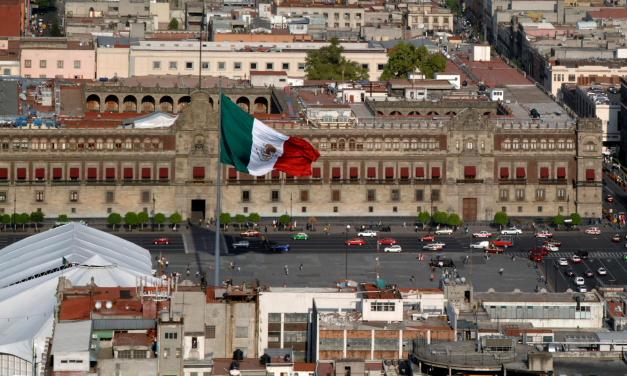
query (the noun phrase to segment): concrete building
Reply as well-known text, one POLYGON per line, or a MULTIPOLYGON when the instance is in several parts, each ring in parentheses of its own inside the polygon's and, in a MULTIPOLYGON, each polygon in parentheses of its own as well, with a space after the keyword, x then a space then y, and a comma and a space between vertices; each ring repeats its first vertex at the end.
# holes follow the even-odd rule
POLYGON ((96 53, 94 46, 91 42, 70 41, 66 39, 48 39, 39 38, 35 39, 24 39, 20 41, 20 70, 22 75, 26 78, 55 78, 90 79, 95 78, 96 70, 96 53))
POLYGON ((60 323, 56 323, 52 348, 50 353, 54 358, 53 369, 55 373, 70 372, 79 372, 90 373, 90 361, 95 360, 97 352, 95 345, 92 349, 92 338, 93 324, 91 320, 85 320, 83 321, 60 323))
POLYGON ((416 5, 414 4, 408 5, 407 10, 404 15, 405 26, 409 29, 431 30, 438 31, 453 32, 454 16, 450 9, 443 9, 433 3, 426 3, 423 5, 416 5))
POLYGON ((326 21, 326 28, 332 30, 351 30, 360 29, 364 22, 365 9, 361 6, 354 4, 349 4, 345 5, 339 4, 329 4, 315 3, 305 4, 296 1, 292 2, 282 2, 273 4, 273 14, 280 16, 305 16, 311 14, 319 14, 323 15, 326 21))
POLYGON ((6 39, 2 39, 0 42, 0 76, 20 76, 20 45, 19 41, 10 40, 6 39))
POLYGON ((17 37, 24 36, 24 32, 26 26, 29 3, 23 0, 2 0, 0 3, 0 14, 2 14, 3 21, 0 25, 0 37, 17 37))
POLYGON ((547 66, 546 73, 545 87, 556 97, 561 88, 562 83, 576 83, 580 85, 601 84, 612 84, 617 85, 620 81, 620 77, 627 75, 627 59, 604 59, 590 58, 588 59, 564 59, 555 61, 555 64, 550 64, 547 66))
POLYGON ((282 88, 288 85, 288 76, 286 72, 282 71, 250 71, 250 85, 257 87, 268 87, 273 86, 278 88, 282 88))

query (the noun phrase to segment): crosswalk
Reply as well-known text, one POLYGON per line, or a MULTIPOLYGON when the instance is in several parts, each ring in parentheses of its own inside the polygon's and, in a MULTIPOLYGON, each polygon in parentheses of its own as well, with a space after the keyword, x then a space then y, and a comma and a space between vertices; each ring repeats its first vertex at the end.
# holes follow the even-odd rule
MULTIPOLYGON (((618 258, 622 259, 624 254, 623 252, 589 252, 589 258, 598 258, 602 257, 609 258, 618 258)), ((543 258, 569 258, 575 254, 571 252, 550 252, 548 256, 543 256, 543 258)), ((529 252, 507 252, 506 254, 510 256, 520 257, 521 258, 525 258, 529 256, 529 252)))

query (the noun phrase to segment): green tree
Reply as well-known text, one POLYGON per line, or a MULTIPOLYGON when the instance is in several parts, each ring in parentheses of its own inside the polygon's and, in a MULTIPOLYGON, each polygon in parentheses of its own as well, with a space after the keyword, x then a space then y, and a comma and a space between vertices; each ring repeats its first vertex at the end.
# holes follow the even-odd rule
POLYGON ((61 30, 58 19, 55 17, 53 21, 52 25, 50 29, 50 36, 53 37, 61 37, 62 35, 61 30))
POLYGON ((368 70, 355 61, 350 61, 343 57, 344 47, 341 46, 337 37, 332 37, 330 45, 315 49, 307 52, 305 69, 306 75, 306 79, 311 80, 369 80, 368 70))
POLYGON ((179 26, 178 20, 176 18, 172 18, 168 26, 168 30, 178 30, 179 26))
POLYGON ((581 225, 582 222, 581 217, 578 213, 571 213, 569 217, 571 220, 572 225, 581 225))
POLYGON ((461 17, 462 13, 458 2, 456 1, 458 0, 446 0, 445 3, 451 10, 451 11, 459 17, 461 17))
POLYGON ((516 67, 521 68, 522 66, 522 61, 520 57, 517 58, 512 60, 512 63, 516 65, 516 67))
POLYGON ((230 224, 232 220, 230 213, 221 213, 220 216, 220 223, 225 224, 230 224))
POLYGON ((37 231, 38 229, 38 223, 43 221, 45 216, 44 212, 36 211, 34 212, 32 212, 30 216, 31 221, 35 223, 36 229, 37 231))
POLYGON ((445 72, 447 65, 447 61, 442 55, 438 54, 433 54, 428 56, 422 67, 421 71, 423 72, 426 78, 430 79, 434 78, 434 73, 441 72, 445 72))
POLYGON ((67 215, 62 214, 64 215, 59 215, 57 219, 57 222, 69 222, 69 220, 67 216, 67 215))
POLYGON ((112 213, 108 216, 107 221, 107 222, 113 226, 113 230, 115 230, 115 225, 120 224, 121 224, 122 220, 122 218, 120 214, 116 213, 112 213))
POLYGON ((259 214, 257 213, 250 213, 248 217, 248 220, 254 223, 257 223, 261 221, 261 218, 259 214))
POLYGON ((166 216, 162 213, 156 213, 154 217, 154 222, 158 224, 158 228, 160 231, 160 225, 166 222, 166 216))
POLYGON ((494 223, 500 226, 506 226, 509 221, 508 215, 504 212, 496 212, 494 216, 494 223))
POLYGON ((460 226, 461 224, 461 220, 458 214, 452 213, 454 214, 450 214, 447 220, 447 224, 451 226, 460 226))
POLYGON ((312 229, 314 225, 318 222, 316 218, 312 216, 312 217, 309 218, 309 223, 311 226, 312 229))
POLYGON ((433 222, 437 224, 445 224, 447 221, 448 217, 446 213, 447 212, 436 211, 433 215, 433 222))
POLYGON ((16 229, 16 226, 19 224, 21 224, 21 220, 20 215, 21 214, 15 213, 11 215, 11 223, 13 224, 13 228, 16 229))
POLYGON ((561 215, 559 214, 553 217, 553 224, 557 225, 558 227, 558 229, 560 225, 564 223, 564 217, 561 215))
POLYGON ((291 221, 291 217, 289 215, 285 214, 283 215, 281 215, 279 219, 279 223, 284 224, 289 224, 291 221))
POLYGON ((144 228, 144 224, 149 222, 149 216, 147 212, 141 211, 143 212, 139 212, 137 216, 137 223, 141 224, 142 226, 142 231, 144 228))
POLYGON ((136 213, 132 212, 127 212, 124 217, 124 222, 129 226, 129 230, 133 229, 132 228, 131 226, 139 224, 138 223, 138 217, 136 213))
POLYGON ((425 212, 420 212, 418 216, 418 221, 422 223, 422 224, 423 230, 425 225, 425 224, 429 222, 431 218, 430 214, 428 212, 424 211, 425 212))
POLYGON ((176 229, 176 225, 182 222, 182 218, 180 214, 175 212, 176 213, 171 214, 170 219, 169 217, 170 223, 172 223, 174 225, 174 229, 176 229))
POLYGON ((236 214, 234 220, 235 218, 235 222, 239 224, 239 228, 241 229, 241 224, 247 221, 245 216, 241 214, 236 214))
POLYGON ((36 3, 38 5, 39 9, 44 9, 52 6, 55 4, 56 0, 37 0, 36 3))
POLYGON ((1 223, 5 226, 11 223, 11 216, 7 214, 5 214, 1 216, 1 223))
POLYGON ((385 65, 381 77, 382 82, 391 79, 398 79, 409 78, 409 74, 415 71, 415 69, 422 71, 422 66, 428 55, 428 51, 424 45, 417 48, 412 43, 406 43, 401 40, 395 46, 392 50, 387 53, 388 61, 385 65))
POLYGON ((21 214, 20 215, 20 222, 23 226, 23 230, 25 230, 25 224, 28 224, 30 221, 30 215, 27 213, 23 213, 21 214))

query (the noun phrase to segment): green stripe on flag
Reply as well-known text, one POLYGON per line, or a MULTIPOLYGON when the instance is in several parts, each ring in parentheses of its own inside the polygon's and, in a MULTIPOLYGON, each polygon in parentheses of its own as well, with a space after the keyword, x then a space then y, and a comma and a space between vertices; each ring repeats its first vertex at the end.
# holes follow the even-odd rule
POLYGON ((237 171, 249 173, 247 166, 248 166, 250 159, 253 141, 253 135, 252 137, 254 119, 223 94, 220 101, 221 105, 221 129, 222 133, 221 144, 221 162, 235 167, 237 171))

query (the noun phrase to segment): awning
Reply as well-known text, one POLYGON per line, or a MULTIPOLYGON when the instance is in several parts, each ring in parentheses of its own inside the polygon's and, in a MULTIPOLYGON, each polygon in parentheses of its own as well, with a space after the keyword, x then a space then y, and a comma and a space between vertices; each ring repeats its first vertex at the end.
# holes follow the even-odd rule
POLYGON ((558 167, 557 170, 557 175, 558 179, 565 178, 566 176, 566 172, 565 167, 558 167))
POLYGON ((88 168, 88 178, 91 178, 96 179, 97 177, 97 168, 88 168))
POLYGON ((79 178, 79 168, 70 168, 70 178, 79 178))
POLYGON ((106 178, 111 179, 115 179, 115 168, 106 168, 106 178))
POLYGON ((316 167, 312 168, 312 177, 316 178, 320 178, 321 176, 321 171, 320 167, 316 167))
MULTIPOLYGON (((193 170, 193 176, 196 177, 205 177, 205 168, 203 167, 194 167, 193 170)), ((229 178, 235 177, 236 179, 237 175, 237 170, 234 168, 230 168, 229 173, 229 178)))
POLYGON ((524 178, 526 176, 524 167, 517 167, 516 170, 516 177, 519 178, 524 178))
POLYGON ((127 179, 133 179, 133 168, 124 168, 124 178, 127 179))
POLYGON ((549 168, 547 167, 541 167, 540 170, 540 177, 543 178, 549 178, 549 168))
POLYGON ((61 172, 63 171, 62 168, 53 168, 53 178, 62 178, 63 173, 61 172))
POLYGON ((509 176, 509 171, 508 167, 501 167, 500 172, 500 177, 503 178, 508 178, 509 176))
POLYGON ((278 170, 272 170, 271 175, 272 178, 279 178, 280 176, 280 171, 278 170))
POLYGON ((386 167, 385 172, 386 179, 390 179, 394 177, 394 168, 392 167, 386 167))
POLYGON ((376 168, 374 167, 368 167, 368 171, 367 169, 368 174, 368 178, 376 178, 376 168))
POLYGON ((409 177, 409 168, 407 167, 402 167, 401 170, 401 178, 406 179, 409 177))
POLYGON ((294 177, 294 175, 287 173, 286 174, 286 179, 293 179, 294 177))
POLYGON ((151 168, 142 168, 142 178, 145 178, 150 179, 152 175, 151 174, 151 168))
POLYGON ((339 179, 341 176, 341 171, 339 167, 333 167, 332 170, 332 178, 337 179, 339 179))
POLYGON ((8 179, 8 169, 6 168, 0 168, 0 179, 8 179))
POLYGON ((160 168, 159 171, 159 177, 165 179, 167 179, 169 176, 169 172, 168 168, 160 168))
POLYGON ((35 171, 35 177, 39 179, 44 179, 45 177, 45 169, 43 168, 37 168, 35 171))
POLYGON ((465 170, 464 168, 465 174, 463 175, 468 176, 472 176, 472 177, 476 176, 476 171, 475 166, 465 166, 465 170))
POLYGON ((424 168, 422 167, 416 167, 416 173, 415 177, 418 178, 424 178, 425 174, 424 173, 424 168))
POLYGON ((438 167, 432 167, 432 178, 440 178, 440 168, 438 167))
MULTIPOLYGON (((204 178, 204 168, 200 167, 194 167, 194 168, 193 172, 194 176, 203 176, 204 178), (202 169, 203 170, 198 170, 198 169, 202 169)), ((230 179, 237 179, 237 170, 234 168, 229 168, 229 172, 228 177, 230 179)))
POLYGON ((359 176, 358 172, 358 168, 356 167, 350 167, 350 178, 357 178, 359 176))
POLYGON ((26 179, 26 169, 24 168, 18 168, 17 171, 17 178, 20 179, 26 179))
MULTIPOLYGON (((587 169, 586 172, 586 179, 589 180, 594 180, 595 178, 595 173, 594 169, 587 169)), ((18 171, 19 173, 19 170, 18 171)))

